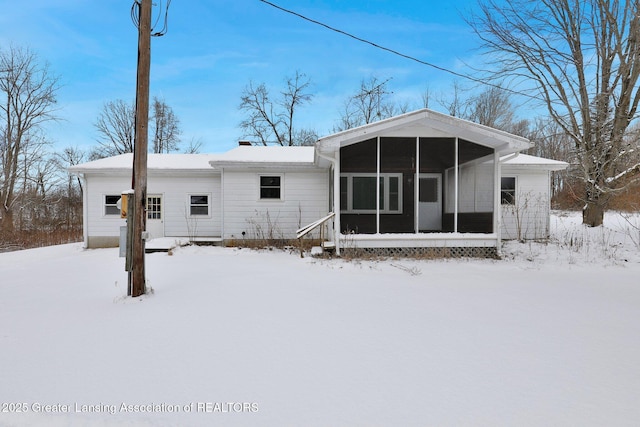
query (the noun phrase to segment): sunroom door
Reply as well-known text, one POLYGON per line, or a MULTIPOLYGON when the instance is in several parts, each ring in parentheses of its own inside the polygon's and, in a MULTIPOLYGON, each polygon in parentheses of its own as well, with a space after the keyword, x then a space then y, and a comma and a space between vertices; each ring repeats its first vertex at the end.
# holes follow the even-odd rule
POLYGON ((147 200, 147 211, 146 230, 150 235, 150 239, 164 237, 164 223, 163 200, 162 195, 148 195, 147 200))
POLYGON ((418 219, 419 231, 438 231, 442 230, 442 187, 440 174, 420 174, 419 179, 419 186, 418 219))

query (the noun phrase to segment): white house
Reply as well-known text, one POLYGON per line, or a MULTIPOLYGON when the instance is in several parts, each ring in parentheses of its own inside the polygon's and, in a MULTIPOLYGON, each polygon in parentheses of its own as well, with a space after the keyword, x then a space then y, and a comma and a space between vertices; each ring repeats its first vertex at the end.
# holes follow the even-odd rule
MULTIPOLYGON (((321 138, 313 147, 273 147, 241 146, 221 154, 150 154, 148 158, 148 184, 147 229, 152 237, 178 237, 232 244, 247 240, 294 240, 297 230, 333 212, 335 216, 322 225, 337 251, 357 249, 372 252, 404 253, 446 248, 456 254, 496 254, 501 238, 545 238, 548 234, 550 191, 550 172, 565 168, 567 163, 518 154, 532 145, 527 139, 463 120, 424 109, 321 138)), ((132 154, 127 154, 70 167, 70 172, 81 177, 84 183, 84 238, 86 247, 117 246, 120 227, 126 223, 120 218, 117 203, 121 193, 131 187, 132 154)))

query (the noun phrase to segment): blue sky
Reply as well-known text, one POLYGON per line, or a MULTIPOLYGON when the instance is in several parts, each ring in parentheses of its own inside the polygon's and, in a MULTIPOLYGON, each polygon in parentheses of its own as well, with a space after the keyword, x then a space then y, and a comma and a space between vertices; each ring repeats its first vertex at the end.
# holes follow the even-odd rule
MULTIPOLYGON (((290 15, 257 0, 173 0, 169 8, 168 34, 152 39, 151 96, 163 97, 180 119, 184 141, 201 140, 204 152, 220 152, 235 147, 243 131, 237 126, 243 117, 238 108, 243 88, 251 81, 266 84, 274 93, 284 86, 284 79, 299 70, 312 79, 313 102, 300 110, 300 126, 315 129, 321 135, 328 135, 338 120, 344 101, 357 90, 361 81, 373 77, 389 79, 396 100, 421 108, 421 95, 427 88, 436 95, 445 94, 455 79, 471 88, 473 84, 446 73, 388 53, 290 15)), ((0 0, 0 48, 4 50, 11 44, 32 49, 41 59, 49 62, 52 72, 60 76, 62 85, 58 94, 61 122, 47 125, 47 135, 58 147, 75 146, 87 148, 96 144, 97 135, 93 125, 105 102, 120 99, 134 102, 138 32, 130 18, 131 0, 31 0, 27 2, 0 0)), ((376 43, 433 64, 462 73, 472 73, 465 64, 478 62, 477 42, 459 13, 476 7, 476 0, 441 1, 329 0, 274 0, 278 5, 376 43)), ((155 0, 154 17, 165 6, 166 0, 155 0)), ((429 107, 443 110, 433 101, 429 107)))

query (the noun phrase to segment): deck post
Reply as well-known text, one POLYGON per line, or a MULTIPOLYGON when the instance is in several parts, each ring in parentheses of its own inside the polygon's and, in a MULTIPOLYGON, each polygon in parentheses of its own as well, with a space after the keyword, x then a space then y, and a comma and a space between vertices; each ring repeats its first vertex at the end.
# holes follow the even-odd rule
POLYGON ((335 216, 334 217, 334 238, 336 255, 339 256, 341 251, 341 241, 340 243, 341 227, 340 220, 341 216, 340 195, 341 194, 340 183, 340 148, 335 153, 335 160, 333 164, 334 168, 334 180, 333 203, 335 216))
POLYGON ((415 175, 414 198, 414 222, 415 234, 419 233, 419 185, 420 161, 420 137, 416 137, 416 146, 415 175))
POLYGON ((497 256, 501 257, 501 218, 502 214, 501 197, 501 168, 500 155, 498 151, 494 149, 494 222, 493 220, 494 228, 494 232, 497 236, 496 245, 496 252, 497 256))
POLYGON ((380 136, 377 136, 376 143, 376 234, 380 234, 380 189, 381 191, 380 184, 380 136))
POLYGON ((454 147, 454 157, 455 155, 454 164, 454 233, 458 233, 458 220, 459 198, 459 140, 456 136, 454 147))

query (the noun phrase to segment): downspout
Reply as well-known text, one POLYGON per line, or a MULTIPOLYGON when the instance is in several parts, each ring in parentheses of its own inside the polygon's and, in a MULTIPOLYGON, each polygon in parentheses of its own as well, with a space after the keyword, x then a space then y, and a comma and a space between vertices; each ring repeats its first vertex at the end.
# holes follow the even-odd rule
POLYGON ((332 204, 335 215, 333 219, 334 223, 334 227, 333 234, 334 236, 335 252, 338 257, 341 250, 340 243, 340 169, 339 165, 340 153, 339 148, 335 154, 335 158, 324 155, 317 151, 316 152, 318 156, 328 161, 332 164, 334 176, 333 185, 333 197, 332 204))
POLYGON ((221 181, 220 196, 221 200, 220 213, 220 218, 221 238, 222 242, 221 243, 224 248, 225 244, 225 190, 224 192, 225 187, 224 168, 221 168, 220 172, 221 176, 221 181))
POLYGON ((89 248, 89 243, 88 238, 89 240, 88 225, 88 185, 87 180, 84 173, 78 173, 78 177, 80 178, 82 185, 83 210, 83 232, 84 248, 87 249, 89 248))
POLYGON ((550 216, 552 205, 551 207, 552 199, 552 184, 551 178, 552 180, 552 174, 551 170, 547 170, 547 182, 548 198, 546 202, 547 211, 546 218, 546 223, 545 238, 549 239, 550 235, 550 216))
POLYGON ((501 243, 501 226, 502 222, 501 220, 502 216, 501 197, 501 163, 498 151, 494 151, 494 211, 495 215, 494 220, 494 229, 497 237, 496 248, 496 254, 498 258, 502 258, 501 243))

